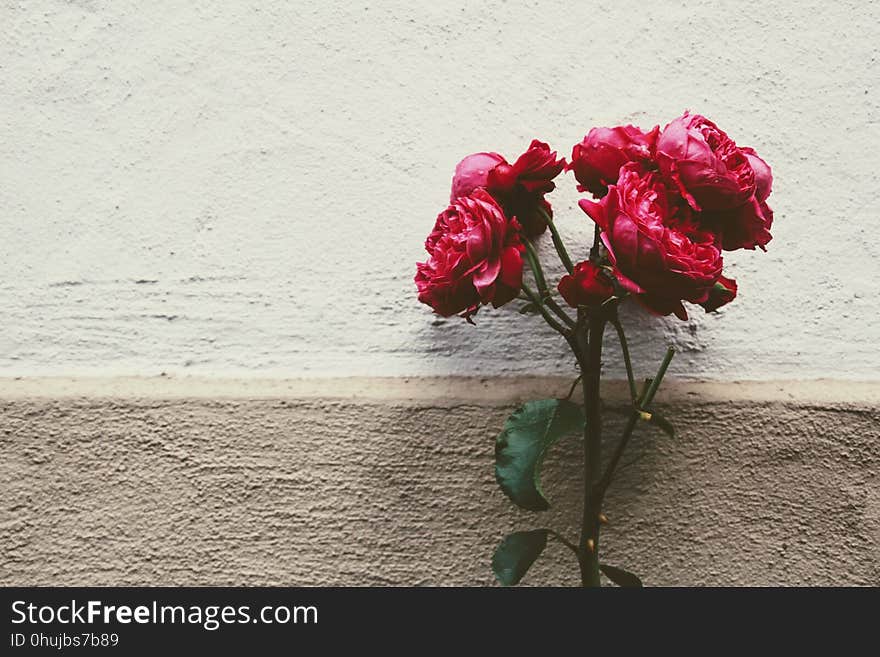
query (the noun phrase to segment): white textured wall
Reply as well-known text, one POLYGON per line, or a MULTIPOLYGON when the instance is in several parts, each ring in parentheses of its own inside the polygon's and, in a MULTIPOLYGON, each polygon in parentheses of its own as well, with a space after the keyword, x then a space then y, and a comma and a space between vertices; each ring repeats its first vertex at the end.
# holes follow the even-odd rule
MULTIPOLYGON (((538 322, 508 310, 480 313, 477 329, 457 320, 437 321, 416 300, 411 276, 425 235, 445 202, 453 165, 466 153, 491 148, 513 157, 535 136, 567 153, 591 126, 631 121, 648 127, 688 108, 709 115, 741 143, 754 146, 774 166, 776 223, 768 253, 736 253, 725 258, 740 284, 740 298, 716 317, 696 309, 689 323, 630 317, 636 360, 650 370, 663 352, 655 337, 666 336, 684 350, 672 369, 679 376, 754 378, 878 378, 880 217, 879 4, 864 2, 323 2, 83 2, 4 2, 0 11, 0 366, 5 374, 144 374, 169 373, 286 375, 565 372, 570 361, 558 339, 530 340, 538 322)), ((575 253, 585 253, 587 226, 568 177, 551 199, 575 253)))

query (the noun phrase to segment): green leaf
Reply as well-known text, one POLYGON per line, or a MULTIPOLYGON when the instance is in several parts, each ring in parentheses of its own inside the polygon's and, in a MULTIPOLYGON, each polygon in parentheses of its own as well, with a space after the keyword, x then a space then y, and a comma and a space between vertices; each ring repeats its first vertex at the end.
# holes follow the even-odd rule
POLYGON ((549 531, 545 529, 516 532, 505 537, 493 554, 492 563, 493 572, 500 583, 505 586, 512 586, 518 583, 545 548, 549 531))
POLYGON ((547 399, 528 402, 519 408, 506 420, 503 432, 496 439, 495 456, 495 468, 496 480, 504 492, 515 504, 527 510, 538 511, 548 509, 549 505, 540 486, 540 469, 547 451, 558 439, 565 435, 582 431, 585 419, 582 408, 577 404, 568 400, 547 399))
POLYGON ((600 564, 600 570, 614 583, 621 587, 635 587, 639 588, 643 587, 641 580, 635 575, 625 570, 606 564, 600 564))

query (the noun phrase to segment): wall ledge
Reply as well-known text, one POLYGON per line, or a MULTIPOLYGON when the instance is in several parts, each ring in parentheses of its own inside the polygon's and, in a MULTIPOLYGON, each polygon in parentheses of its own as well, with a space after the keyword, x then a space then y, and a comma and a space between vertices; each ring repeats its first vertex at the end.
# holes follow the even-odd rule
MULTIPOLYGON (((173 377, 32 377, 0 378, 0 399, 87 398, 202 399, 346 399, 382 402, 425 401, 495 405, 544 396, 560 396, 565 395, 573 379, 557 377, 363 377, 274 379, 173 377)), ((880 381, 815 380, 743 381, 732 382, 710 381, 691 381, 668 379, 663 384, 658 400, 674 401, 685 400, 702 403, 725 402, 791 402, 801 404, 829 404, 880 405, 880 381)), ((603 381, 603 397, 610 401, 627 400, 625 381, 603 381)))

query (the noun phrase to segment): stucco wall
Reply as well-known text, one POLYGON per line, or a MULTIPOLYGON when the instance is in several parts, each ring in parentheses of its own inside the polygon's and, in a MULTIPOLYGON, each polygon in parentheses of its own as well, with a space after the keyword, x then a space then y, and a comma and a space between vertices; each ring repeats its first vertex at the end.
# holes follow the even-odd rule
MULTIPOLYGON (((542 515, 516 511, 495 485, 492 467, 494 437, 515 400, 563 393, 565 381, 517 380, 504 387, 473 381, 342 380, 322 387, 306 382, 203 382, 161 379, 150 381, 20 381, 0 385, 0 478, 3 545, 0 584, 228 584, 479 585, 493 582, 488 560, 499 539, 509 531, 549 526, 576 536, 581 468, 578 440, 566 440, 553 449, 545 467, 545 489, 554 508, 542 515)), ((610 520, 602 539, 604 560, 638 571, 648 585, 711 584, 880 584, 880 396, 875 385, 837 385, 829 396, 826 385, 788 383, 739 385, 671 384, 660 394, 660 408, 675 419, 680 435, 674 440, 643 426, 634 437, 632 456, 643 458, 621 472, 605 507, 610 520)), ((573 583, 577 568, 564 548, 552 545, 525 582, 531 584, 573 583)), ((613 386, 606 394, 611 409, 619 405, 625 391, 613 386)), ((611 436, 620 425, 611 412, 607 430, 611 436)))
MULTIPOLYGON (((416 301, 412 278, 425 236, 446 199, 453 166, 468 152, 489 149, 514 157, 536 136, 566 155, 591 126, 632 122, 650 128, 689 108, 712 117, 741 144, 754 146, 773 166, 775 224, 768 252, 725 254, 726 269, 739 280, 739 298, 715 316, 694 308, 689 322, 651 318, 630 307, 623 311, 637 370, 649 375, 669 342, 678 348, 662 401, 680 429, 676 442, 645 434, 635 446, 649 455, 629 470, 609 503, 608 558, 638 570, 648 583, 878 583, 878 407, 880 377, 878 268, 880 220, 878 59, 880 4, 860 2, 382 2, 150 2, 81 0, 0 4, 0 530, 0 584, 349 583, 489 583, 488 555, 501 534, 532 522, 513 512, 492 481, 491 442, 515 399, 560 392, 560 380, 498 377, 573 374, 573 363, 558 335, 510 309, 480 311, 477 327, 435 317, 416 301)), ((584 256, 590 228, 568 176, 551 198, 572 254, 584 256)), ((577 445, 561 446, 549 465, 549 489, 568 507, 577 500, 577 445)), ((528 581, 553 584, 571 570, 554 547, 528 581)), ((609 379, 623 377, 616 341, 609 336, 604 366, 609 379)), ((564 508, 549 515, 563 526, 577 511, 564 508)))
MULTIPOLYGON (((453 166, 466 153, 490 148, 514 157, 536 135, 566 154, 591 126, 631 121, 649 127, 689 108, 707 114, 743 144, 753 145, 774 166, 776 222, 768 252, 724 255, 740 285, 740 298, 717 317, 696 311, 689 323, 629 317, 637 361, 656 361, 658 337, 679 345, 674 375, 719 379, 878 378, 880 353, 875 346, 880 299, 876 292, 880 203, 877 65, 880 5, 856 0, 836 2, 377 2, 4 2, 0 37, 3 181, 0 185, 0 368, 8 374, 157 374, 161 372, 252 376, 561 373, 570 369, 564 345, 548 337, 515 358, 509 354, 538 323, 507 311, 481 313, 478 330, 457 320, 439 322, 415 302, 412 278, 424 237, 445 201, 453 166)), ((588 227, 569 178, 553 196, 561 228, 582 255, 588 227)), ((608 367, 621 376, 612 346, 608 367)))

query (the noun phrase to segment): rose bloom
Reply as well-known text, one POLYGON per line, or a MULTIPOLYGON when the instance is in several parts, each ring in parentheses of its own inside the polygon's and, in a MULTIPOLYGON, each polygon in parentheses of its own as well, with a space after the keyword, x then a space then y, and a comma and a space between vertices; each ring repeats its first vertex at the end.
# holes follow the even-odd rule
POLYGON ((571 160, 566 169, 574 172, 580 192, 588 191, 598 198, 607 192, 608 186, 617 182, 620 168, 629 162, 649 160, 659 131, 659 125, 646 134, 639 128, 631 125, 608 128, 592 128, 580 143, 573 147, 571 160))
POLYGON ((528 150, 511 165, 503 156, 493 152, 475 153, 464 158, 456 167, 451 186, 451 200, 470 195, 476 188, 484 188, 500 203, 507 216, 516 218, 527 236, 534 237, 542 233, 547 228, 543 212, 552 218, 552 208, 543 196, 556 188, 553 180, 562 170, 565 165, 564 159, 559 159, 546 143, 533 139, 528 150))
POLYGON ((765 246, 772 238, 770 231, 773 220, 773 212, 766 202, 772 188, 772 174, 769 165, 751 148, 743 147, 742 150, 755 174, 755 191, 753 196, 745 203, 733 209, 707 212, 702 215, 702 221, 709 229, 719 233, 723 250, 735 250, 740 248, 753 249, 757 246, 765 250, 765 246))
POLYGON ((767 204, 753 196, 748 202, 736 208, 729 210, 704 213, 701 217, 702 223, 709 229, 718 234, 722 248, 729 251, 742 248, 753 249, 757 246, 764 250, 766 245, 772 238, 770 231, 773 220, 773 212, 767 204))
POLYGON ((439 314, 446 317, 461 313, 468 319, 483 303, 498 307, 514 299, 520 291, 523 271, 522 246, 518 236, 519 226, 515 220, 509 220, 493 197, 483 189, 476 189, 468 196, 456 198, 449 207, 438 215, 434 228, 426 240, 425 247, 429 255, 426 262, 417 264, 416 282, 419 301, 430 306, 439 314))
POLYGON ((683 116, 670 122, 659 135, 656 146, 656 159, 664 176, 676 184, 681 194, 695 210, 729 210, 746 203, 756 191, 756 175, 747 153, 742 149, 710 120, 700 115, 693 115, 686 112, 683 116))
POLYGON ((693 219, 691 210, 675 190, 667 187, 658 173, 635 162, 622 167, 617 184, 609 187, 609 193, 598 203, 584 199, 580 201, 581 208, 602 228, 601 237, 621 285, 635 295, 637 300, 654 313, 662 315, 673 313, 681 319, 688 319, 682 300, 699 304, 709 300, 710 292, 722 271, 722 257, 713 234, 700 229, 693 219))
POLYGON ((614 294, 614 288, 600 267, 591 261, 587 260, 579 263, 575 266, 572 273, 563 277, 557 287, 561 295, 567 304, 575 308, 580 305, 591 306, 600 305, 614 294))

